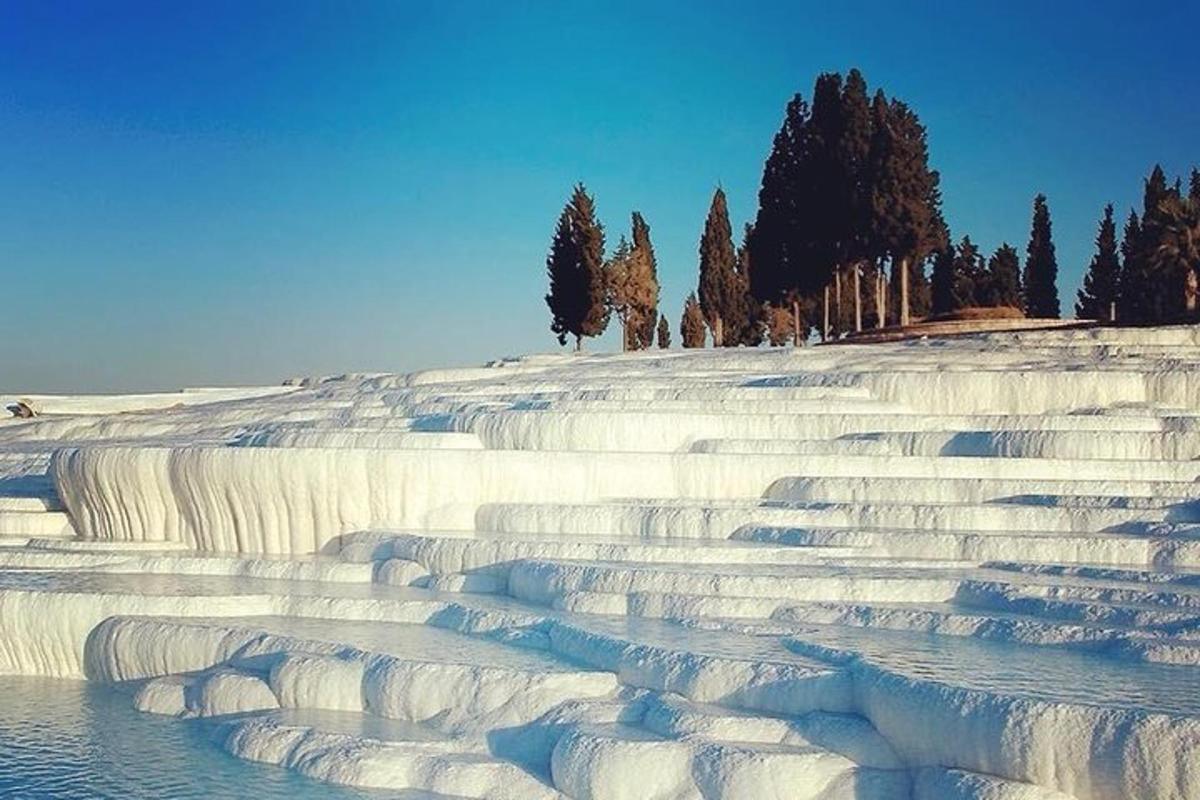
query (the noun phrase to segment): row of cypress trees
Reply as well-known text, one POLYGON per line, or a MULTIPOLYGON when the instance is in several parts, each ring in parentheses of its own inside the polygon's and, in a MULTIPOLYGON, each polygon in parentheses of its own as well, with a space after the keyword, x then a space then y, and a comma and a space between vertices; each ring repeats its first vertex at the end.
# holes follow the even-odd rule
MULTIPOLYGON (((714 193, 700 239, 698 289, 686 299, 679 330, 684 347, 703 347, 710 332, 714 346, 800 343, 818 326, 822 338, 871 325, 908 324, 911 318, 981 306, 1009 306, 1039 319, 1060 317, 1056 256, 1046 196, 1036 196, 1024 266, 1015 248, 1005 242, 986 261, 968 235, 954 246, 942 214, 938 173, 930 167, 925 129, 913 109, 879 89, 868 99, 867 83, 857 69, 846 74, 826 73, 816 78, 811 106, 799 93, 791 99, 764 168, 756 217, 735 245, 725 194, 719 186, 714 193), (864 282, 872 307, 864 309, 864 282)), ((1195 312, 1197 249, 1200 245, 1200 172, 1193 171, 1187 195, 1157 167, 1146 182, 1142 216, 1131 212, 1119 256, 1111 205, 1106 210, 1097 239, 1097 250, 1076 306, 1077 317, 1136 323, 1169 321, 1195 312)), ((631 240, 622 238, 611 258, 604 259, 604 232, 586 189, 578 184, 560 217, 547 262, 551 291, 546 297, 560 343, 602 333, 613 314, 622 324, 624 349, 670 346, 670 325, 658 312, 659 283, 649 227, 639 213, 632 213, 631 240)))
POLYGON ((1060 308, 1057 287, 1057 264, 1049 209, 1044 195, 1038 194, 1034 200, 1030 239, 1026 249, 1026 260, 1023 270, 1017 250, 1005 241, 985 262, 976 245, 966 236, 955 246, 948 246, 934 254, 931 283, 931 310, 934 315, 943 314, 970 307, 1002 307, 1018 309, 1028 316, 1042 318, 1059 318, 1060 308))
POLYGON ((1075 306, 1076 317, 1130 324, 1153 324, 1194 319, 1197 312, 1197 270, 1200 260, 1200 170, 1192 169, 1186 195, 1179 178, 1170 186, 1161 166, 1156 165, 1144 183, 1142 213, 1131 210, 1118 246, 1112 204, 1105 207, 1096 239, 1096 252, 1089 266, 1075 306))
POLYGON ((669 346, 669 325, 658 316, 659 288, 656 259, 648 225, 639 211, 632 212, 630 239, 622 236, 612 256, 606 261, 604 228, 596 216, 594 200, 583 185, 578 184, 560 215, 547 261, 550 290, 545 298, 552 315, 551 329, 563 345, 573 336, 578 351, 583 337, 599 336, 605 330, 612 316, 616 316, 621 325, 624 349, 631 350, 648 348, 657 339, 661 348, 669 346))

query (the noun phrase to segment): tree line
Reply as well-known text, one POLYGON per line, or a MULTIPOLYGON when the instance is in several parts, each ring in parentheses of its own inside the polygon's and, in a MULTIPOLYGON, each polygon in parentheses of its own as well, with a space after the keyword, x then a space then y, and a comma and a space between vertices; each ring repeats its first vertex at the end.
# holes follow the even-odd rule
POLYGON ((1128 324, 1154 324, 1195 319, 1197 310, 1197 270, 1200 266, 1200 170, 1193 168, 1186 194, 1179 178, 1169 185, 1162 167, 1157 164, 1144 182, 1142 211, 1131 210, 1118 246, 1112 204, 1105 207, 1096 239, 1096 250, 1078 294, 1075 310, 1078 317, 1128 324))
MULTIPOLYGON (((930 167, 926 131, 914 109, 878 89, 871 95, 861 72, 852 68, 845 77, 829 72, 817 77, 809 104, 799 93, 790 100, 764 167, 755 220, 745 225, 736 244, 723 189, 715 189, 700 238, 697 288, 685 301, 679 329, 683 347, 734 346, 801 344, 815 330, 822 339, 977 307, 1002 307, 1031 317, 1058 318, 1057 262, 1047 197, 1036 195, 1024 265, 1016 249, 1005 242, 986 259, 967 235, 955 245, 943 216, 939 173, 930 167)), ((1132 213, 1118 252, 1110 205, 1097 236, 1097 250, 1076 303, 1076 316, 1126 323, 1166 322, 1195 312, 1197 249, 1200 244, 1200 174, 1193 170, 1187 194, 1157 167, 1146 182, 1142 215, 1132 213)), ((620 321, 625 350, 670 346, 670 325, 658 312, 659 286, 649 227, 639 212, 632 212, 629 240, 622 236, 610 258, 604 255, 604 228, 596 217, 594 200, 580 183, 562 211, 547 260, 552 330, 562 342, 601 334, 613 315, 620 321)))

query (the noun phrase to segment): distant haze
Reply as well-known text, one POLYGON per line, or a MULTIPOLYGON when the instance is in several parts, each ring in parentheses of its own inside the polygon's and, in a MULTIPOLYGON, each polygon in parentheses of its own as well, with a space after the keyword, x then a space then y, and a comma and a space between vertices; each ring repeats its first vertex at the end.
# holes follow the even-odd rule
MULTIPOLYGON (((817 72, 859 67, 870 83, 912 104, 928 127, 933 166, 941 171, 945 213, 955 240, 968 233, 986 255, 1005 239, 1024 255, 1034 194, 1049 196, 1064 312, 1071 310, 1105 202, 1115 203, 1119 222, 1140 199, 1142 178, 1160 161, 1173 178, 1200 160, 1194 137, 1200 121, 1191 79, 1200 63, 1193 39, 1200 11, 1183 3, 1164 8, 1104 2, 917 4, 752 4, 748 9, 714 3, 105 3, 9 3, 0 13, 0 311, 6 340, 0 359, 0 392, 136 390, 193 385, 275 383, 293 375, 414 369, 558 347, 547 327, 544 260, 557 215, 577 179, 594 194, 612 247, 637 208, 652 227, 666 312, 676 335, 683 297, 695 286, 698 241, 714 185, 725 187, 735 231, 754 216, 762 165, 791 94, 810 91, 817 72)), ((615 327, 591 348, 619 347, 615 327)))

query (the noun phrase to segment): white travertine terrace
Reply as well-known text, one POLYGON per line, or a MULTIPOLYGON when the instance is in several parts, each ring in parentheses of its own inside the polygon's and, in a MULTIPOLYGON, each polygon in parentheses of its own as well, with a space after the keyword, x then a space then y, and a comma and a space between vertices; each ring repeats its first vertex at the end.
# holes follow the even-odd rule
POLYGON ((1200 330, 1183 328, 1026 332, 866 346, 529 357, 468 369, 308 380, 288 389, 209 390, 173 395, 41 398, 45 416, 0 422, 0 672, 131 684, 130 701, 145 713, 222 719, 213 746, 327 781, 445 797, 688 800, 723 798, 894 798, 918 800, 1110 800, 1200 798, 1200 330))

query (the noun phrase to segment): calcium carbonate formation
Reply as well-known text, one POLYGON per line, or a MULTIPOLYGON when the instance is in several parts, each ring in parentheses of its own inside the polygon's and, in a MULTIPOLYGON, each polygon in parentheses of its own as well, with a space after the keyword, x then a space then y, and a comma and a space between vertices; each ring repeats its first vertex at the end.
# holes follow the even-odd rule
POLYGON ((519 358, 481 368, 308 380, 293 387, 109 398, 36 398, 41 416, 0 422, 0 671, 117 683, 144 713, 221 719, 213 746, 329 782, 458 798, 623 800, 911 798, 915 800, 1200 799, 1200 331, 1182 328, 1032 332, 864 346, 519 358))

